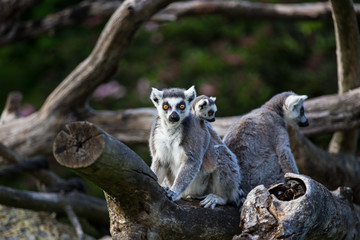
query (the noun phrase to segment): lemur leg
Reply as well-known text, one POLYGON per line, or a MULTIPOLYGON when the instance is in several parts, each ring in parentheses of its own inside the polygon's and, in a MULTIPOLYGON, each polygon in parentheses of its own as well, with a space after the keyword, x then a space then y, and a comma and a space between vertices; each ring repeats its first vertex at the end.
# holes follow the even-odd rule
POLYGON ((153 161, 150 168, 154 172, 158 179, 158 183, 161 185, 163 182, 167 172, 167 169, 161 164, 159 160, 154 160, 156 161, 153 161))
POLYGON ((227 201, 226 199, 220 197, 220 196, 214 194, 210 194, 206 196, 205 199, 200 202, 200 205, 204 207, 205 208, 209 208, 214 209, 216 205, 226 205, 227 201))

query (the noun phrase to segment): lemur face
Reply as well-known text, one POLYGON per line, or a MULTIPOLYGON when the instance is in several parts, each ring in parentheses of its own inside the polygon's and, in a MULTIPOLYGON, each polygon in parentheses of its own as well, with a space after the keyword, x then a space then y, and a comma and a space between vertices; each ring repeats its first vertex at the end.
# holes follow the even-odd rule
POLYGON ((296 95, 290 95, 286 100, 284 106, 284 116, 286 121, 294 123, 301 127, 305 127, 309 125, 308 120, 305 115, 304 100, 308 97, 305 95, 300 96, 296 95))
POLYGON ((215 120, 215 114, 217 110, 217 107, 215 103, 216 98, 212 97, 208 98, 206 98, 201 100, 197 103, 195 107, 195 112, 196 110, 197 114, 201 119, 206 120, 210 122, 214 122, 215 120))
POLYGON ((171 124, 182 122, 183 119, 188 116, 194 100, 196 96, 196 92, 194 86, 193 86, 187 90, 179 89, 177 88, 165 89, 162 91, 160 91, 155 88, 154 87, 150 96, 151 99, 157 109, 159 117, 167 122, 171 124))

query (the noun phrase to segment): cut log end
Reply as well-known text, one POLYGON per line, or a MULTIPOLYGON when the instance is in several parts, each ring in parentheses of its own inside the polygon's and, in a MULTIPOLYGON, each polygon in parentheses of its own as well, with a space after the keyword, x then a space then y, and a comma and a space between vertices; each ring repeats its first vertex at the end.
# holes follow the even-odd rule
POLYGON ((74 122, 65 126, 65 130, 60 131, 56 138, 54 142, 53 148, 53 152, 56 159, 60 164, 66 167, 73 168, 81 168, 90 166, 100 155, 103 151, 105 146, 104 137, 100 130, 94 125, 88 122, 74 122))

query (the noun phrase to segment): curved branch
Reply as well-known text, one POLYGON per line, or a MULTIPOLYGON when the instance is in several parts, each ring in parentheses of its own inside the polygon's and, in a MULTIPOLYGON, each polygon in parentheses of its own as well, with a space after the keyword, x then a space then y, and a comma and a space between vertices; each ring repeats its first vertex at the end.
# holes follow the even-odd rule
POLYGON ((210 15, 220 15, 245 19, 259 19, 266 20, 264 19, 279 20, 312 20, 325 19, 331 16, 330 4, 324 2, 314 3, 279 4, 260 3, 245 1, 190 1, 188 2, 184 2, 174 3, 154 16, 153 20, 159 20, 166 19, 161 15, 173 16, 172 19, 178 19, 184 17, 210 15))
POLYGON ((134 34, 141 24, 149 19, 153 14, 174 0, 142 1, 136 1, 130 0, 124 2, 115 12, 109 20, 102 32, 91 54, 81 63, 76 67, 73 71, 49 96, 41 108, 40 112, 49 115, 57 114, 65 111, 69 111, 69 108, 84 107, 86 101, 88 97, 95 89, 99 84, 107 80, 117 69, 119 60, 127 48, 134 34))
POLYGON ((78 215, 86 218, 93 222, 103 225, 107 225, 109 220, 107 208, 105 202, 102 200, 87 196, 80 193, 73 192, 65 194, 47 193, 41 193, 26 191, 22 191, 2 186, 0 186, 0 203, 8 206, 27 209, 38 211, 65 213, 65 208, 67 205, 71 206, 75 213, 78 215))
POLYGON ((238 227, 239 219, 238 213, 235 207, 229 206, 214 210, 201 208, 198 204, 193 204, 181 201, 174 203, 167 198, 164 190, 158 185, 156 176, 139 156, 119 141, 104 132, 93 124, 86 122, 74 122, 66 126, 66 130, 59 133, 55 140, 53 150, 56 160, 62 165, 70 168, 82 176, 92 181, 104 190, 110 214, 111 232, 113 239, 142 239, 148 236, 156 236, 160 239, 229 239, 239 231, 238 227))

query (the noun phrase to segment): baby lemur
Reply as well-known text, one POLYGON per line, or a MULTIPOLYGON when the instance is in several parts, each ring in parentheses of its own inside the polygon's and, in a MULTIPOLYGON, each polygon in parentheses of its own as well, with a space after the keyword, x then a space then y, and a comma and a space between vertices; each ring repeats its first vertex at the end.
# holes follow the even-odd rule
POLYGON ((212 127, 210 123, 208 122, 214 122, 215 120, 215 114, 217 111, 217 107, 215 103, 216 99, 215 97, 210 97, 203 95, 201 95, 196 98, 193 105, 191 109, 191 111, 199 120, 200 121, 204 121, 204 123, 208 128, 210 134, 215 144, 219 144, 222 145, 224 144, 222 140, 212 127))
MULTIPOLYGON (((231 202, 239 203, 238 189, 236 187, 230 188, 231 182, 227 182, 220 178, 215 176, 223 168, 229 167, 226 163, 218 163, 214 146, 211 142, 211 137, 203 121, 198 121, 190 111, 196 96, 195 88, 192 87, 187 90, 175 88, 160 90, 153 88, 150 98, 157 109, 158 115, 155 119, 151 130, 149 144, 152 157, 152 161, 151 168, 158 177, 158 182, 164 187, 167 192, 168 197, 174 201, 178 200, 182 197, 192 197, 197 198, 206 195, 205 199, 200 204, 205 207, 213 207, 231 202)), ((226 170, 230 176, 234 173, 230 170, 226 170)))
MULTIPOLYGON (((236 194, 240 196, 240 202, 237 203, 237 205, 241 204, 245 201, 245 197, 244 193, 241 188, 240 184, 241 180, 241 171, 236 157, 224 143, 220 137, 215 130, 214 130, 209 122, 215 122, 215 114, 217 111, 217 107, 215 103, 216 99, 215 97, 210 97, 203 95, 196 98, 192 107, 191 111, 196 117, 199 122, 203 122, 202 126, 206 127, 210 134, 211 138, 210 144, 215 144, 214 146, 218 165, 227 165, 218 169, 212 177, 219 178, 214 182, 221 182, 228 183, 231 185, 223 186, 218 186, 219 190, 218 191, 230 192, 230 190, 234 188, 238 189, 238 193, 234 192, 236 194), (229 170, 233 172, 233 174, 229 174, 229 170)), ((234 199, 235 197, 228 196, 234 199)), ((204 202, 207 200, 205 198, 204 202)))
POLYGON ((304 95, 300 96, 292 92, 283 92, 273 97, 261 107, 243 116, 230 127, 224 137, 224 142, 236 156, 239 162, 243 177, 241 185, 246 194, 254 187, 261 184, 267 186, 284 180, 284 174, 288 172, 299 173, 290 146, 288 133, 286 127, 286 123, 294 123, 300 126, 308 126, 308 121, 304 112, 304 100, 308 97, 304 95))

